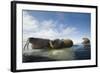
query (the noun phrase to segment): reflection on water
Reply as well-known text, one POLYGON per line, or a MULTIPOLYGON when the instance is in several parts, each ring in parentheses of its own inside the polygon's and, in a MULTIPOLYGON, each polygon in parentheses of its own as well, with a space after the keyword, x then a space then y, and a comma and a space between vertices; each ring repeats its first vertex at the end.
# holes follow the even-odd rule
POLYGON ((64 48, 60 50, 52 50, 48 52, 48 57, 51 58, 59 60, 70 60, 74 59, 74 50, 71 48, 64 48))
POLYGON ((90 47, 88 48, 86 48, 82 45, 74 45, 73 47, 69 48, 55 49, 46 49, 48 50, 42 49, 31 49, 31 46, 29 49, 23 50, 23 62, 34 62, 49 61, 53 61, 68 60, 79 60, 90 59, 90 47))

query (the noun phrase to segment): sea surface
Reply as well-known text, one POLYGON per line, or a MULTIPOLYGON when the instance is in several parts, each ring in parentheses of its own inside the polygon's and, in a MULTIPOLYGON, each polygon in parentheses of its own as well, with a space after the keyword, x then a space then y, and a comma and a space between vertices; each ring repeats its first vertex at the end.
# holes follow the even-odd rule
POLYGON ((90 46, 88 47, 83 46, 82 44, 77 44, 79 45, 74 45, 70 48, 66 48, 56 49, 33 49, 30 47, 23 50, 23 55, 22 53, 23 57, 23 61, 24 63, 33 62, 39 62, 54 61, 62 61, 77 60, 84 60, 91 59, 91 50, 90 46))

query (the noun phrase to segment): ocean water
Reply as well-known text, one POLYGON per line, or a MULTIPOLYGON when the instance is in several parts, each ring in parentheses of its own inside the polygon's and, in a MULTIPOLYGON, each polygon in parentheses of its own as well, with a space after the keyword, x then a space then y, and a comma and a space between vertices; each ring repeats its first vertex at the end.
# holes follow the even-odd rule
POLYGON ((62 61, 77 60, 84 60, 91 59, 91 50, 90 46, 88 47, 83 46, 82 44, 77 44, 79 45, 74 45, 70 48, 66 48, 56 49, 32 49, 29 45, 29 47, 23 50, 23 61, 24 63, 31 62, 38 62, 53 61, 62 61))

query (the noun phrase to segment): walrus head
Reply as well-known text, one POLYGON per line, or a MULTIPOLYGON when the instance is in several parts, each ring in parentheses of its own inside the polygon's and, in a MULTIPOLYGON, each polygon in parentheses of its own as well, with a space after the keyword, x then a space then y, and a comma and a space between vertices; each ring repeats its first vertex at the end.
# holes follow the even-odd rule
POLYGON ((28 38, 28 39, 31 44, 34 40, 34 38, 30 38, 32 37, 28 38))
POLYGON ((73 41, 69 39, 65 39, 63 40, 64 44, 63 46, 66 47, 72 47, 73 45, 73 41))
POLYGON ((90 40, 87 38, 82 38, 83 40, 82 44, 86 45, 89 44, 90 44, 90 40))

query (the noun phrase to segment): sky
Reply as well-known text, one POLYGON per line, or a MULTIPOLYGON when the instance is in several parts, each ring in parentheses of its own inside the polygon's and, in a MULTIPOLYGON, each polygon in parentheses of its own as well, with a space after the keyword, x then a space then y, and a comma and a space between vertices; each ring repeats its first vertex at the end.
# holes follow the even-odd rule
POLYGON ((31 37, 42 38, 54 40, 55 39, 71 39, 75 42, 73 43, 80 43, 82 42, 82 38, 85 37, 86 37, 90 38, 91 30, 90 32, 91 28, 91 17, 90 13, 81 13, 77 12, 79 13, 73 12, 63 12, 47 11, 43 11, 27 10, 23 10, 23 37, 24 41, 28 39, 27 38, 31 37))

